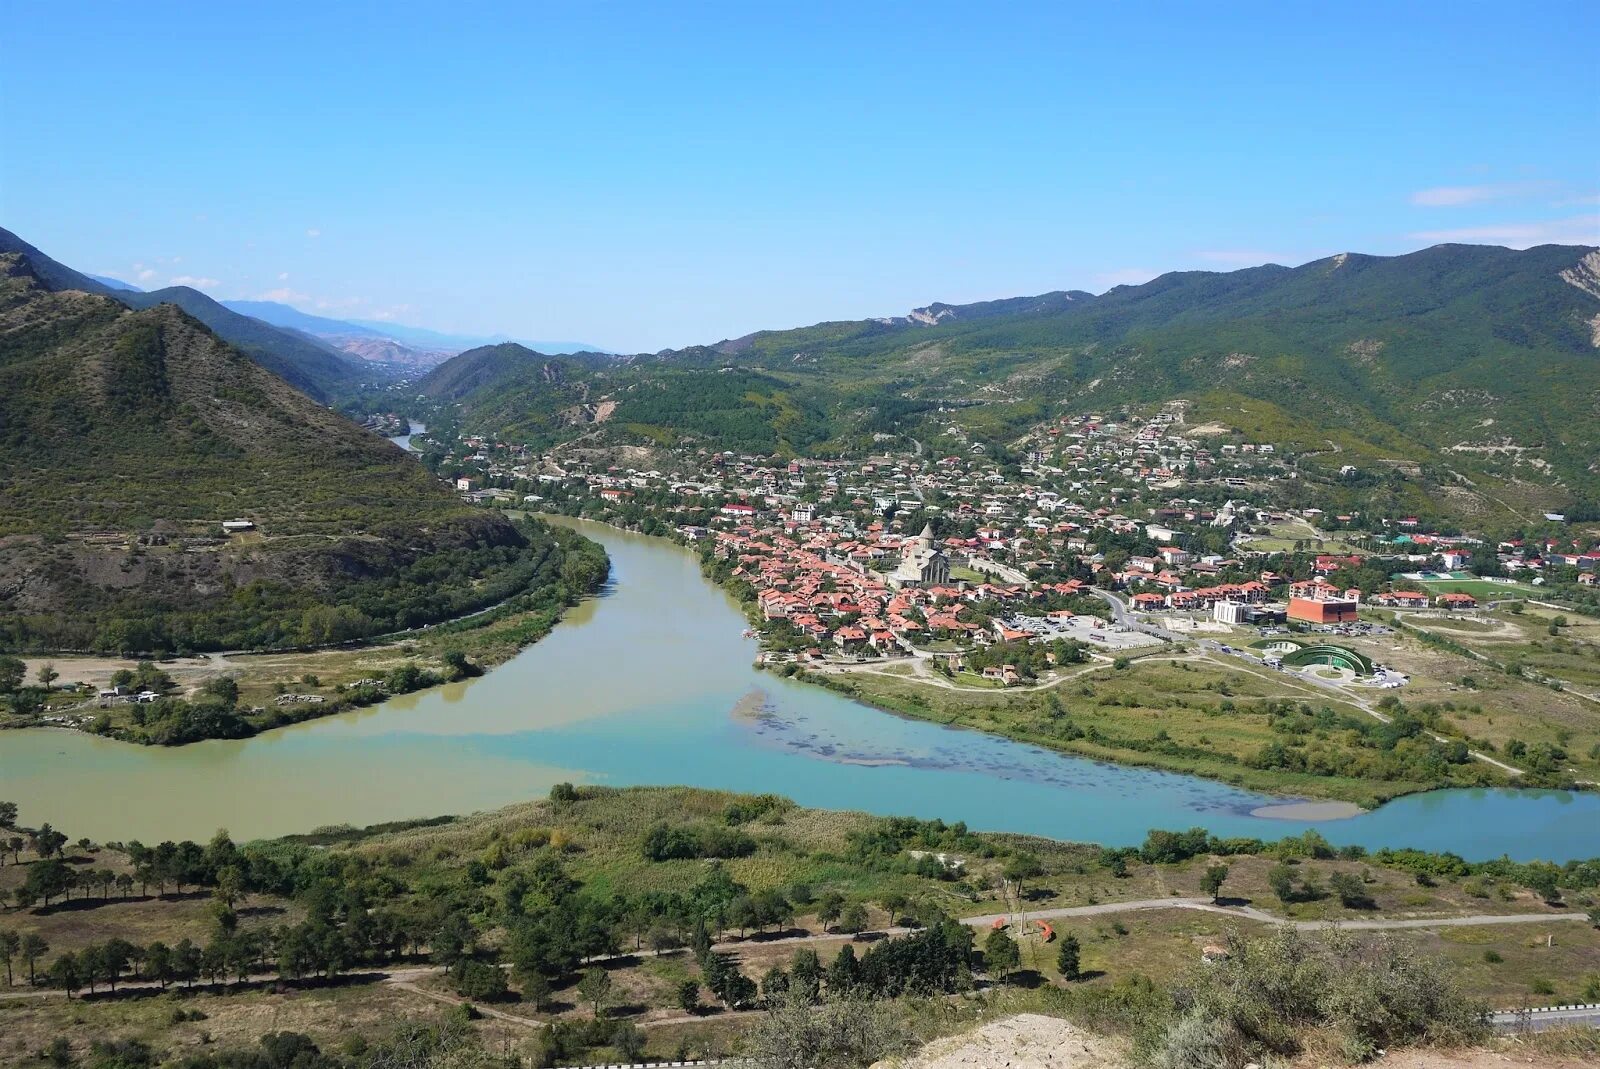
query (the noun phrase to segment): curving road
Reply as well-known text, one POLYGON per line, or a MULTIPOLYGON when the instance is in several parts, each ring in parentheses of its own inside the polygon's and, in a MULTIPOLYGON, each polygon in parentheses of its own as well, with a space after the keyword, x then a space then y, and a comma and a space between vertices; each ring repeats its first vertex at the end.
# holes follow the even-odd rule
POLYGON ((1569 921, 1587 923, 1589 918, 1580 913, 1444 916, 1429 918, 1361 918, 1330 920, 1304 920, 1281 917, 1250 906, 1223 906, 1204 898, 1174 898, 1170 897, 1093 905, 985 915, 961 919, 963 923, 982 927, 991 926, 998 920, 1011 921, 1016 919, 1039 920, 1100 916, 1126 912, 1175 908, 1195 910, 1302 930, 1321 930, 1329 928, 1363 931, 1509 925, 1569 921))

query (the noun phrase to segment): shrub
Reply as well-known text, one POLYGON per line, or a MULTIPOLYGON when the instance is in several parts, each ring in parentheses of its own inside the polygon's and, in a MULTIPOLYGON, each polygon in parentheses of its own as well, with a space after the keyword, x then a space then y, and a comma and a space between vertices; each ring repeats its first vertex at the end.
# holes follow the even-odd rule
MULTIPOLYGON (((1214 1029, 1178 1022, 1167 1029, 1160 1056, 1226 1057, 1224 1064, 1241 1064, 1242 1053, 1286 1055, 1299 1051, 1302 1037, 1312 1029, 1331 1031, 1347 1056, 1363 1060, 1379 1049, 1424 1042, 1467 1044, 1485 1035, 1484 1008, 1463 996, 1446 968, 1389 936, 1361 939, 1342 931, 1310 934, 1284 928, 1253 939, 1230 934, 1228 960, 1195 970, 1176 995, 1186 1014, 1214 1023, 1214 1029)), ((1209 1062, 1169 1060, 1168 1064, 1205 1065, 1209 1062)))
POLYGON ((748 1045, 755 1065, 765 1069, 808 1069, 821 1065, 865 1065, 907 1049, 910 1038, 903 1023, 896 1019, 885 1005, 860 998, 831 999, 816 1007, 800 993, 792 992, 775 1002, 751 1033, 748 1045))
POLYGON ((649 829, 642 843, 642 853, 647 860, 660 862, 673 859, 728 858, 744 857, 755 852, 757 842, 748 835, 734 828, 712 825, 703 825, 691 827, 673 827, 659 821, 649 829))
POLYGON ((460 964, 453 979, 453 986, 459 995, 481 1001, 495 1001, 505 998, 507 994, 507 981, 504 973, 499 967, 468 959, 460 964))

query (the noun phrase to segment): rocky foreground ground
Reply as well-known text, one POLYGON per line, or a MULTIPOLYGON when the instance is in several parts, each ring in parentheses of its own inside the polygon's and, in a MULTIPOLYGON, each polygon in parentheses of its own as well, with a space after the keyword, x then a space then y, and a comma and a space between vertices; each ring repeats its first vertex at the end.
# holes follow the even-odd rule
MULTIPOLYGON (((1022 1014, 987 1024, 965 1034, 936 1041, 913 1056, 878 1063, 872 1069, 1132 1069, 1123 1047, 1116 1042, 1084 1031, 1063 1020, 1035 1014, 1022 1014)), ((1554 1057, 1546 1053, 1510 1049, 1449 1052, 1411 1051, 1384 1056, 1375 1064, 1385 1069, 1507 1069, 1535 1066, 1539 1069, 1593 1069, 1600 1061, 1592 1057, 1554 1057)), ((1293 1062, 1293 1069, 1331 1069, 1336 1064, 1312 1057, 1293 1062)))
POLYGON ((990 1023, 968 1033, 936 1041, 907 1059, 879 1063, 873 1069, 1055 1069, 1121 1069, 1129 1065, 1119 1044, 1084 1031, 1060 1019, 1034 1014, 1023 1014, 990 1023))

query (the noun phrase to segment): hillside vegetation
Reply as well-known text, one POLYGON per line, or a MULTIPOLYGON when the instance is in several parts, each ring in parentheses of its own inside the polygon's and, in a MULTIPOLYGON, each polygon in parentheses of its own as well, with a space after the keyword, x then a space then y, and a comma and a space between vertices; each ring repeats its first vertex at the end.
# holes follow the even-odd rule
POLYGON ((173 286, 147 292, 110 285, 58 263, 12 233, 0 227, 0 253, 26 257, 38 279, 54 291, 72 290, 109 297, 131 309, 151 309, 167 303, 181 308, 243 354, 314 399, 325 403, 351 393, 378 374, 341 354, 335 347, 295 330, 283 329, 229 308, 189 286, 173 286))
POLYGON ((1592 862, 1526 866, 1404 851, 1333 850, 1315 831, 1274 843, 1154 830, 1141 847, 1121 850, 972 831, 960 824, 803 809, 784 799, 679 788, 614 789, 557 784, 548 799, 464 818, 419 819, 365 829, 337 825, 270 841, 235 844, 223 830, 204 843, 73 843, 68 830, 20 825, 16 806, 0 801, 0 828, 17 837, 0 874, 0 939, 13 935, 10 1003, 0 1059, 49 1046, 63 1015, 79 1014, 61 1065, 93 1039, 138 1042, 185 1067, 256 1065, 242 1049, 267 1031, 296 1031, 346 1058, 285 1062, 302 1068, 491 1063, 390 1058, 385 1027, 447 1006, 491 1048, 514 1050, 531 1066, 609 1064, 743 1054, 759 1067, 862 1066, 924 1038, 1023 1008, 1066 1018, 1118 1041, 1133 1065, 1240 1067, 1312 1055, 1312 1064, 1361 1063, 1382 1050, 1483 1039, 1482 1004, 1558 967, 1563 992, 1587 989, 1599 938, 1561 898, 1581 899, 1600 878, 1592 862), (1288 923, 1311 897, 1326 901, 1326 919, 1438 918, 1493 911, 1512 931, 1482 926, 1465 946, 1414 929, 1375 934, 1298 929, 1288 923), (332 1016, 315 1010, 320 999, 337 999, 332 1016), (1174 909, 1143 908, 1170 897, 1174 909))
POLYGON ((568 364, 551 376, 549 358, 504 346, 464 353, 424 380, 426 394, 461 405, 469 427, 537 441, 599 433, 619 441, 673 443, 700 441, 720 448, 825 454, 861 447, 876 433, 923 433, 949 421, 1002 448, 1030 425, 1050 416, 1184 398, 1196 402, 1196 415, 1308 454, 1311 471, 1353 462, 1407 463, 1433 484, 1485 481, 1536 486, 1553 503, 1600 499, 1600 334, 1600 252, 1579 247, 1546 246, 1520 251, 1481 246, 1443 245, 1395 258, 1343 254, 1292 268, 1270 265, 1230 273, 1178 272, 1096 296, 1076 291, 963 306, 935 304, 900 318, 829 323, 618 361, 568 364), (603 428, 570 408, 614 401, 603 428))
POLYGON ((0 254, 0 649, 81 649, 153 651, 340 641, 426 623, 504 600, 547 571, 545 558, 560 546, 493 513, 471 509, 400 451, 302 395, 171 304, 134 312, 108 297, 47 287, 26 258, 0 254), (234 517, 252 520, 257 529, 229 538, 219 524, 234 517))

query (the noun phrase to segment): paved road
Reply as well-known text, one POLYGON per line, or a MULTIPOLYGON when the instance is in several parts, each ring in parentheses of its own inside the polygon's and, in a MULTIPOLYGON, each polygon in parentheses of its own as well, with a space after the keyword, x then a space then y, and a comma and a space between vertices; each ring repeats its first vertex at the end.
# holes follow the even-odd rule
POLYGON ((1135 619, 1129 611, 1126 603, 1116 595, 1099 587, 1091 587, 1091 592, 1106 602, 1112 609, 1114 623, 1133 630, 1172 642, 1188 642, 1192 637, 1167 630, 1135 619))
POLYGON ((1207 912, 1302 930, 1320 930, 1332 927, 1364 931, 1507 925, 1570 921, 1587 923, 1587 917, 1580 913, 1448 916, 1428 918, 1359 918, 1335 920, 1302 920, 1281 917, 1250 906, 1222 906, 1204 898, 1176 898, 1170 897, 1074 907, 1063 907, 1016 913, 992 914, 962 919, 965 924, 983 927, 991 926, 996 920, 1011 920, 1024 917, 1029 920, 1044 920, 1099 916, 1146 910, 1179 908, 1207 912))
POLYGON ((1577 1027, 1600 1028, 1600 1005, 1574 1006, 1535 1011, 1500 1011, 1490 1015, 1490 1023, 1496 1030, 1506 1032, 1543 1031, 1559 1028, 1577 1027))

